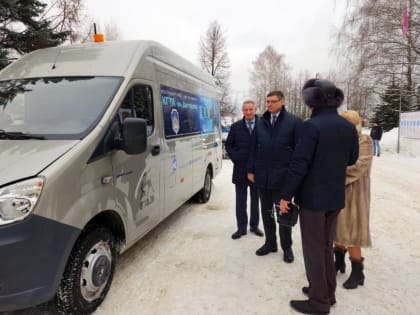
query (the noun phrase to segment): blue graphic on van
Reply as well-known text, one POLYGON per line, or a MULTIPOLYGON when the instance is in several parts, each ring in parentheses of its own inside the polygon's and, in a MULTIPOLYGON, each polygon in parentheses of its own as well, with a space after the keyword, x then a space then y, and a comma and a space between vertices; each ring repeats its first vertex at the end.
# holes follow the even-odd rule
POLYGON ((220 125, 220 120, 218 104, 216 100, 202 95, 196 95, 180 90, 163 85, 161 85, 160 88, 164 119, 165 138, 170 138, 179 136, 183 136, 195 134, 206 134, 214 132, 216 128, 220 125))
POLYGON ((172 109, 171 113, 172 129, 175 134, 178 134, 180 128, 179 119, 179 114, 177 110, 178 109, 172 109))
POLYGON ((176 172, 177 168, 177 162, 176 158, 173 158, 171 163, 172 171, 172 172, 176 172))

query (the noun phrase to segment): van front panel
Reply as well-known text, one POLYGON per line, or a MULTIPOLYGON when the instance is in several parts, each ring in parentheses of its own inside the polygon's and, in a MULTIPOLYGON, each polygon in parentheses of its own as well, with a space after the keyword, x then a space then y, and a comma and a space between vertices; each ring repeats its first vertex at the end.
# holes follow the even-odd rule
POLYGON ((24 308, 48 301, 54 295, 56 290, 73 244, 81 231, 77 228, 37 215, 32 215, 26 220, 5 226, 0 226, 0 312, 24 308))

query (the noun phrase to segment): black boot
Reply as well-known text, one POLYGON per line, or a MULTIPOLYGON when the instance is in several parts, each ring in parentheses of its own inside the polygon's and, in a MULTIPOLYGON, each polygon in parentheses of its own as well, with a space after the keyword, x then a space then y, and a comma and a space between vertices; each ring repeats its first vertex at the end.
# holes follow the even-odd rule
POLYGON ((341 273, 345 273, 346 264, 345 263, 345 258, 346 250, 343 251, 342 249, 334 248, 335 260, 335 266, 336 272, 337 274, 339 270, 341 273))
POLYGON ((358 285, 364 285, 365 275, 364 277, 363 270, 363 263, 364 257, 360 260, 355 260, 350 257, 351 264, 352 266, 352 270, 349 279, 348 279, 343 283, 343 287, 346 289, 353 289, 357 288, 358 285))

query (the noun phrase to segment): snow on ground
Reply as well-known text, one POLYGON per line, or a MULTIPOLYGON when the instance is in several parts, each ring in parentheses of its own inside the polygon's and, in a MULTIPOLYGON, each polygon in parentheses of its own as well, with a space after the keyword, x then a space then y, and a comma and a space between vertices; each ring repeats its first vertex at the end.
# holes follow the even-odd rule
MULTIPOLYGON (((232 240, 230 236, 235 231, 234 196, 234 187, 231 183, 232 163, 225 159, 221 174, 214 181, 213 194, 209 203, 203 205, 187 204, 182 207, 148 235, 120 257, 112 286, 104 303, 100 306, 94 315, 164 315, 208 315, 217 314, 236 315, 298 314, 289 307, 289 299, 304 299, 300 288, 306 284, 299 227, 294 228, 293 235, 294 241, 295 261, 292 265, 284 263, 280 252, 261 257, 255 256, 255 250, 263 244, 263 239, 249 233, 238 240, 232 240)), ((349 275, 350 267, 348 262, 346 274, 338 274, 337 304, 331 308, 331 314, 343 315, 360 314, 372 315, 419 314, 420 270, 420 159, 401 154, 397 155, 387 143, 391 136, 386 134, 383 141, 383 155, 374 158, 372 173, 371 227, 373 248, 363 250, 366 280, 364 286, 354 290, 344 290, 341 285, 349 275)), ((48 305, 40 308, 8 313, 8 315, 55 314, 48 305)))
MULTIPOLYGON (((400 155, 400 156, 415 157, 420 157, 420 139, 412 139, 400 137, 399 152, 398 154, 398 128, 394 128, 388 132, 384 133, 381 141, 380 142, 382 152, 387 152, 400 155)), ((370 134, 370 129, 363 129, 363 134, 370 134)))

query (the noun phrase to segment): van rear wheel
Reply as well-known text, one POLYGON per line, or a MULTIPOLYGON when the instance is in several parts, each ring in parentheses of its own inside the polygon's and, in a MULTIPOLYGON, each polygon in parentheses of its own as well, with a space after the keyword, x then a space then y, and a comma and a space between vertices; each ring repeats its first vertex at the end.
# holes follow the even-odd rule
POLYGON ((210 199, 212 188, 212 176, 210 168, 207 168, 206 174, 205 174, 203 187, 194 197, 195 201, 199 203, 206 203, 210 199))
POLYGON ((222 142, 222 158, 224 159, 228 159, 229 157, 225 146, 225 142, 222 142))
POLYGON ((111 284, 115 268, 115 263, 116 249, 114 236, 109 229, 102 227, 92 227, 83 232, 77 241, 72 251, 62 278, 59 289, 56 296, 56 305, 61 314, 90 314, 103 302, 111 284))

